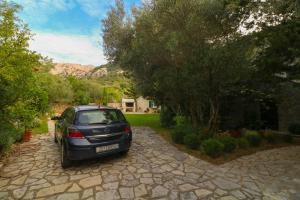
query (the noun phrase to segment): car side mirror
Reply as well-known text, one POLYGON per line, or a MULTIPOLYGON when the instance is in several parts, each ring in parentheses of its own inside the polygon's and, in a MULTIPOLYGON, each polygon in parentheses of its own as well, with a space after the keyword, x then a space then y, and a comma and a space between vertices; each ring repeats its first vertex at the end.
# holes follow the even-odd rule
POLYGON ((51 120, 61 120, 63 118, 60 116, 55 116, 51 117, 51 120))

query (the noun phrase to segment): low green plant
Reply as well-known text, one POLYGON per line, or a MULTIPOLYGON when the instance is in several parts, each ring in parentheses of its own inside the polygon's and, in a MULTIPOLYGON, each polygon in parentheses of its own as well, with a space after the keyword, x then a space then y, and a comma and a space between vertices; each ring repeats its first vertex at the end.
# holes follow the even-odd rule
POLYGON ((250 145, 247 139, 245 138, 240 138, 237 140, 238 146, 238 147, 242 149, 246 149, 249 148, 250 145))
POLYGON ((173 142, 178 144, 182 144, 184 143, 184 139, 185 133, 184 131, 178 129, 174 129, 171 133, 171 137, 173 142))
POLYGON ((184 136, 184 143, 188 148, 193 149, 197 149, 199 145, 199 140, 197 139, 199 139, 197 135, 193 133, 192 134, 188 134, 184 136))
POLYGON ((236 139, 230 136, 225 136, 221 138, 220 139, 220 140, 224 146, 224 152, 228 153, 232 152, 236 149, 237 145, 236 139))
POLYGON ((184 144, 184 137, 189 134, 192 134, 196 132, 194 128, 192 128, 192 126, 185 124, 187 125, 180 125, 175 127, 171 133, 171 137, 173 141, 174 142, 178 144, 184 144))
POLYGON ((245 136, 245 137, 248 141, 250 145, 251 146, 256 147, 260 145, 262 140, 262 139, 258 132, 256 131, 248 131, 250 130, 246 131, 245 136))
POLYGON ((6 125, 0 127, 0 156, 2 155, 9 150, 12 144, 18 141, 21 141, 23 133, 24 132, 20 129, 15 128, 13 125, 6 125))
POLYGON ((289 126, 288 131, 289 129, 289 132, 295 135, 300 135, 300 123, 291 123, 289 126))
POLYGON ((214 158, 220 156, 222 154, 224 146, 219 140, 211 138, 211 139, 206 140, 202 142, 201 147, 200 147, 203 152, 209 156, 214 158))
POLYGON ((276 143, 277 139, 276 135, 270 131, 265 131, 263 135, 264 135, 264 137, 267 141, 269 143, 276 143))
POLYGON ((287 143, 293 143, 293 139, 294 139, 292 135, 288 134, 284 134, 283 136, 282 134, 282 140, 287 143))
POLYGON ((169 128, 174 126, 175 125, 176 125, 175 117, 176 115, 171 109, 165 106, 163 106, 160 113, 160 122, 162 126, 162 127, 169 128))

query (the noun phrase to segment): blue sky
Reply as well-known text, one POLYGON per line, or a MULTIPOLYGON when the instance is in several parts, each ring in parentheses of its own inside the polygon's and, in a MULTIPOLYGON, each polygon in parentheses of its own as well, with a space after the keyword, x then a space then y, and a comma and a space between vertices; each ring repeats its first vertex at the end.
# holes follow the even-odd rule
MULTIPOLYGON (((103 54, 101 38, 101 20, 105 17, 107 12, 114 4, 114 0, 11 0, 11 1, 21 5, 24 9, 17 15, 27 24, 28 24, 34 35, 34 39, 30 43, 30 48, 48 57, 53 58, 54 62, 61 62, 87 64, 98 65, 107 63, 103 54)), ((129 11, 132 6, 141 4, 139 0, 124 0, 126 10, 129 11)))

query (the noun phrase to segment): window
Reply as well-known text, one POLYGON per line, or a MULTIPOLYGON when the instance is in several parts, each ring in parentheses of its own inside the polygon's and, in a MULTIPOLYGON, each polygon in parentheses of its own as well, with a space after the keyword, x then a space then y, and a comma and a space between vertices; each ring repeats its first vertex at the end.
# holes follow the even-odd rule
POLYGON ((157 108, 157 107, 154 101, 153 100, 149 100, 149 108, 157 108))
POLYGON ((116 110, 88 110, 86 111, 79 111, 77 117, 77 123, 81 125, 100 124, 109 124, 113 123, 122 122, 126 121, 123 115, 120 111, 116 110))
POLYGON ((132 102, 128 102, 130 103, 126 103, 126 107, 134 107, 134 103, 132 102))

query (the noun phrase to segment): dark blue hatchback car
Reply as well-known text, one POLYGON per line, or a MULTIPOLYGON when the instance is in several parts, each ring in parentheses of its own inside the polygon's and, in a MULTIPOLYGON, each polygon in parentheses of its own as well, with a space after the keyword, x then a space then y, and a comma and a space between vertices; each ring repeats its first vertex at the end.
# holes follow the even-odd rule
POLYGON ((57 120, 55 126, 55 135, 54 139, 56 143, 59 143, 61 150, 61 163, 63 168, 69 167, 74 160, 81 160, 98 157, 115 153, 127 153, 131 145, 132 137, 132 132, 129 124, 120 110, 108 107, 88 106, 74 106, 66 109, 61 116, 52 117, 52 120, 57 120))

